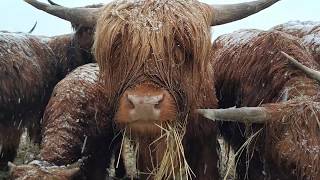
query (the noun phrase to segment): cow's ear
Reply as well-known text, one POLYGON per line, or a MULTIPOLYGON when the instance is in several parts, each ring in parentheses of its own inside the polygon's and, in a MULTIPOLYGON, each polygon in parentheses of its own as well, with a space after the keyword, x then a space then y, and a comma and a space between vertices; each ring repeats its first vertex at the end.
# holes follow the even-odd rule
POLYGON ((13 163, 9 161, 8 164, 9 170, 11 171, 15 169, 16 167, 17 166, 13 163))
POLYGON ((69 179, 70 178, 72 178, 76 176, 80 173, 80 168, 79 167, 75 167, 75 168, 66 169, 63 171, 63 175, 69 179))

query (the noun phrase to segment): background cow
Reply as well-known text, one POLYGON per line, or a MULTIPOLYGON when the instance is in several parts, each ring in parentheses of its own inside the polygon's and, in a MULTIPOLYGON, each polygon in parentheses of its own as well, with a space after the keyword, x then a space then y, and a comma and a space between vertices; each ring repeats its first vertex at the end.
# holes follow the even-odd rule
MULTIPOLYGON (((240 153, 237 168, 239 179, 263 179, 267 178, 274 179, 319 179, 319 167, 320 157, 317 152, 320 144, 320 137, 317 117, 319 117, 319 84, 308 77, 305 73, 288 63, 287 57, 280 52, 284 51, 297 59, 303 64, 314 69, 320 68, 304 45, 296 38, 287 34, 276 31, 242 30, 219 37, 214 43, 213 65, 216 79, 215 85, 220 108, 237 107, 232 109, 211 111, 211 117, 228 121, 241 120, 248 123, 243 124, 227 122, 220 123, 221 133, 234 148, 240 153), (239 108, 242 107, 253 107, 262 105, 262 108, 239 108), (251 119, 255 119, 258 124, 251 124, 251 119), (258 123, 267 119, 265 126, 258 123), (244 149, 242 144, 247 144, 244 149)), ((210 117, 210 111, 203 111, 206 117, 210 117)))
POLYGON ((21 134, 24 128, 22 127, 27 127, 29 134, 33 141, 40 142, 40 125, 43 112, 51 94, 54 85, 73 69, 79 66, 93 61, 91 53, 92 40, 93 36, 92 32, 92 28, 84 27, 78 27, 76 33, 72 34, 57 36, 49 38, 20 33, 0 32, 0 90, 0 129, 0 140, 2 147, 0 161, 0 167, 7 167, 7 160, 12 161, 15 157, 17 148, 19 144, 21 134))

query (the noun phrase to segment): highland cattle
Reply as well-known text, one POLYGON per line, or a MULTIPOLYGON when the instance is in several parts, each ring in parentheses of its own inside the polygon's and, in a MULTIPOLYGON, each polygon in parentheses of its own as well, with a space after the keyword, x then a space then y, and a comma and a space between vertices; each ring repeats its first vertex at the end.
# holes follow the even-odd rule
MULTIPOLYGON (((95 58, 100 68, 100 79, 106 97, 102 103, 108 108, 107 114, 123 135, 133 139, 138 150, 137 157, 138 161, 137 165, 140 172, 140 179, 152 178, 161 179, 178 176, 187 178, 204 179, 218 179, 216 135, 217 131, 216 124, 198 115, 195 110, 199 108, 217 108, 214 86, 214 76, 210 62, 211 50, 210 26, 220 25, 241 19, 265 9, 279 0, 264 0, 228 5, 210 5, 196 1, 176 1, 172 0, 148 1, 115 1, 100 8, 65 8, 60 6, 44 4, 35 0, 24 0, 37 8, 71 22, 96 27, 93 49, 95 58)), ((98 124, 104 121, 98 118, 98 124)))

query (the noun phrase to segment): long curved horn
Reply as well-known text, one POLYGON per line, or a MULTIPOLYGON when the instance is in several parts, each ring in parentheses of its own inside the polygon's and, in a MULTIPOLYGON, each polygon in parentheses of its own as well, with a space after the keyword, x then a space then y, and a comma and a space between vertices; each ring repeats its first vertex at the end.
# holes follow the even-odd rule
POLYGON ((314 79, 318 81, 320 81, 320 72, 312 69, 308 67, 307 67, 299 62, 291 56, 286 53, 282 51, 281 52, 284 56, 288 58, 288 60, 298 68, 308 75, 309 76, 314 79))
POLYGON ((222 5, 211 5, 213 12, 214 16, 213 21, 211 24, 211 26, 224 24, 242 19, 258 12, 270 6, 279 1, 280 0, 258 0, 250 2, 236 4, 222 5))
POLYGON ((90 27, 95 26, 98 17, 100 12, 100 8, 67 8, 62 6, 52 5, 40 2, 36 0, 23 0, 38 9, 46 12, 53 15, 76 24, 81 24, 90 27))
POLYGON ((50 0, 47 1, 52 5, 60 6, 62 6, 50 0))
POLYGON ((37 21, 36 21, 32 28, 27 32, 30 34, 35 30, 35 29, 37 25, 37 21))
POLYGON ((197 112, 203 116, 214 121, 229 121, 233 122, 250 123, 264 123, 268 120, 270 119, 270 115, 266 110, 265 108, 261 107, 240 107, 242 108, 237 108, 217 109, 197 109, 197 112))

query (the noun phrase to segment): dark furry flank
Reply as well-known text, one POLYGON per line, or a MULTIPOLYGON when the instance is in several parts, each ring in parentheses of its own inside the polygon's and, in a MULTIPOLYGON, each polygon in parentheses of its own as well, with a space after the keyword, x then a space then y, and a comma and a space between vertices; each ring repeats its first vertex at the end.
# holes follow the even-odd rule
POLYGON ((55 75, 57 74, 57 62, 51 49, 43 40, 37 37, 25 34, 17 33, 0 32, 0 120, 1 126, 11 129, 16 129, 9 132, 13 134, 1 134, 6 131, 0 131, 2 150, 0 159, 2 168, 7 166, 7 162, 8 160, 12 161, 15 156, 17 147, 19 143, 21 131, 23 127, 27 127, 30 129, 35 129, 35 135, 39 129, 39 123, 43 111, 52 91, 53 87, 57 82, 55 75), (8 136, 16 137, 16 140, 6 140, 7 135, 8 136))
POLYGON ((299 37, 305 46, 308 47, 317 62, 320 63, 320 22, 304 21, 292 21, 294 22, 290 22, 278 25, 272 28, 271 30, 276 30, 280 31, 299 37))
POLYGON ((57 80, 55 77, 57 67, 57 63, 51 49, 42 40, 37 37, 23 34, 5 33, 1 33, 0 42, 1 40, 0 52, 1 56, 0 87, 0 111, 2 116, 1 119, 7 118, 1 123, 8 122, 13 122, 11 118, 15 118, 19 119, 19 116, 23 116, 23 113, 30 112, 34 107, 26 106, 30 104, 38 105, 50 96, 50 91, 57 80))
MULTIPOLYGON (((105 6, 97 22, 94 46, 94 54, 101 71, 101 76, 111 109, 111 112, 116 113, 118 108, 119 100, 126 90, 130 90, 143 82, 153 83, 169 92, 175 101, 178 117, 174 121, 182 124, 187 121, 186 134, 183 139, 186 158, 197 179, 214 179, 218 178, 217 165, 216 140, 216 128, 214 123, 199 117, 193 112, 197 108, 208 108, 217 107, 217 102, 214 95, 213 74, 209 58, 211 53, 210 30, 209 25, 211 21, 212 13, 209 6, 197 1, 151 0, 153 1, 138 1, 134 3, 130 1, 116 1, 105 6)), ((144 145, 139 149, 148 150, 145 142, 150 138, 149 134, 145 134, 144 139, 139 139, 144 145)), ((152 172, 152 167, 139 170, 143 172, 152 172)), ((146 158, 145 162, 151 159, 149 154, 141 155, 146 158)))
POLYGON ((288 63, 287 59, 279 51, 284 51, 297 59, 303 64, 314 69, 318 69, 319 65, 315 62, 307 49, 298 39, 284 33, 276 31, 242 30, 219 37, 214 43, 213 48, 215 52, 213 56, 212 61, 215 72, 216 83, 215 84, 220 108, 250 106, 265 106, 272 115, 272 121, 265 126, 252 124, 253 125, 246 125, 234 123, 221 123, 220 127, 223 135, 236 150, 247 140, 247 138, 262 128, 264 129, 249 146, 247 150, 240 157, 237 169, 239 175, 239 179, 262 179, 266 178, 277 179, 318 179, 318 171, 319 158, 315 154, 307 153, 309 148, 317 147, 319 144, 319 127, 315 127, 317 120, 317 116, 309 115, 310 109, 305 106, 305 104, 312 104, 312 107, 317 104, 319 88, 318 84, 313 80, 308 78, 305 74, 288 63), (312 144, 305 144, 304 148, 292 147, 291 152, 284 147, 289 147, 293 144, 303 144, 304 140, 301 136, 313 136, 312 144), (297 160, 297 156, 307 159, 315 158, 313 162, 297 160), (298 136, 298 133, 309 132, 304 135, 298 136), (292 112, 301 112, 293 115, 292 112), (311 129, 316 129, 313 131, 308 131, 311 129), (310 164, 311 168, 307 168, 310 164))

